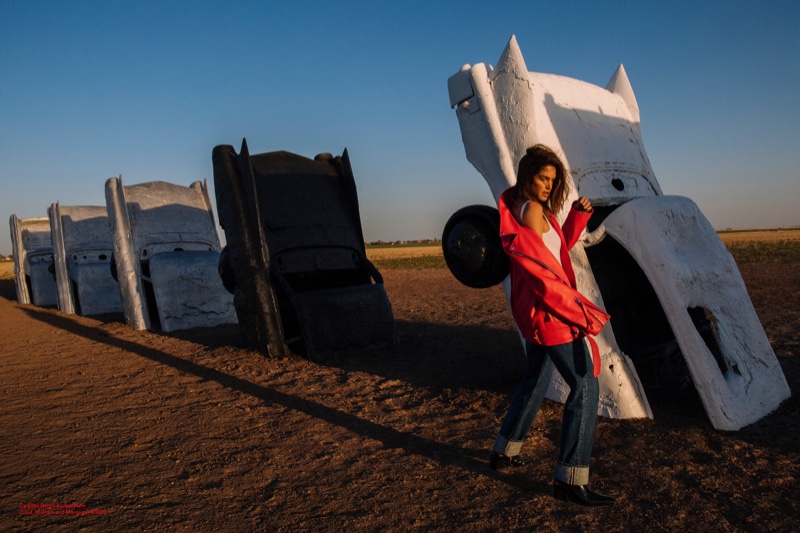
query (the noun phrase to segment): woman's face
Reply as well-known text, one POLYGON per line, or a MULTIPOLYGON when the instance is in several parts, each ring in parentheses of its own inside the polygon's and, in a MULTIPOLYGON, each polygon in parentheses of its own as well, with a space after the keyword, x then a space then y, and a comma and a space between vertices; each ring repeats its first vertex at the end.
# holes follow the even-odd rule
POLYGON ((551 165, 545 165, 540 170, 529 183, 527 193, 530 198, 543 204, 547 202, 551 193, 557 175, 555 167, 551 165))

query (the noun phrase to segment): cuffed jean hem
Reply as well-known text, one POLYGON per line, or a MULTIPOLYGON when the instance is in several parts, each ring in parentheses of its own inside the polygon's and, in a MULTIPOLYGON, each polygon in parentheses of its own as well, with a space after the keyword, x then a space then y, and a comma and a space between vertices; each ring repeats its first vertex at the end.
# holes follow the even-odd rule
POLYGON ((568 465, 558 462, 556 467, 555 476, 554 476, 556 480, 572 485, 587 485, 589 481, 589 466, 578 466, 568 465))
POLYGON ((520 454, 523 441, 510 441, 506 438, 498 434, 493 447, 493 451, 506 456, 516 456, 520 454))

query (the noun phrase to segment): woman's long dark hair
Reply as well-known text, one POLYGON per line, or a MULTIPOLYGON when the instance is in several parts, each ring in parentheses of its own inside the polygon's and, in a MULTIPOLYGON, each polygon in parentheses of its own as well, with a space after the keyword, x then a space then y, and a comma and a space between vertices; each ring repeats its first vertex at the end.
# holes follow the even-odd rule
POLYGON ((554 214, 560 212, 569 193, 569 186, 566 176, 566 171, 562 162, 556 153, 545 145, 537 144, 527 149, 525 154, 519 161, 517 176, 517 181, 513 188, 511 196, 514 201, 536 200, 528 196, 528 189, 530 184, 543 167, 550 165, 556 169, 556 176, 548 200, 542 205, 546 210, 554 214))

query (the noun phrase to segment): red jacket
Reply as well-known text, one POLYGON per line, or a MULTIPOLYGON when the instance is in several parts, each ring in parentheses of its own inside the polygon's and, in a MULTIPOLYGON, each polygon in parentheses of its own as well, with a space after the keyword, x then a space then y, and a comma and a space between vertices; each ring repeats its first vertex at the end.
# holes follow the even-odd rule
MULTIPOLYGON (((576 289, 576 281, 568 251, 575 245, 591 214, 570 210, 562 231, 553 215, 548 220, 561 239, 561 265, 545 245, 541 236, 531 229, 519 224, 512 212, 511 188, 502 194, 498 203, 500 215, 500 235, 504 251, 510 256, 511 298, 512 314, 523 337, 531 343, 547 346, 568 343, 583 335, 597 335, 610 316, 591 302, 576 289)), ((600 364, 597 346, 589 336, 594 364, 595 377, 599 374, 600 364)))

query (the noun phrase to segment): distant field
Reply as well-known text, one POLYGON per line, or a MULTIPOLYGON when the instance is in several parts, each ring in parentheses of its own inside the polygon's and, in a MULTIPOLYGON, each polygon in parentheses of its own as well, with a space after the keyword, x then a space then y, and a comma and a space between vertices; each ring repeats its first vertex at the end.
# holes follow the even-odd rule
POLYGON ((415 268, 446 268, 442 250, 441 243, 431 243, 429 244, 379 245, 367 246, 366 251, 367 257, 378 269, 387 268, 396 268, 400 269, 415 268))
POLYGON ((442 248, 440 243, 432 243, 430 244, 413 244, 391 245, 371 245, 366 247, 366 252, 368 257, 371 261, 404 257, 420 257, 442 255, 442 248))
POLYGON ((800 227, 793 229, 756 230, 722 231, 718 233, 722 241, 727 245, 731 243, 748 242, 760 241, 765 242, 800 240, 800 227))
POLYGON ((11 261, 0 261, 0 280, 9 279, 13 279, 14 275, 13 271, 13 267, 14 263, 11 261))
MULTIPOLYGON (((765 262, 800 262, 800 228, 790 229, 731 231, 718 232, 719 236, 738 263, 765 262)), ((366 250, 368 258, 379 268, 446 268, 440 243, 428 245, 399 245, 369 246, 366 250)))
MULTIPOLYGON (((721 239, 738 263, 762 262, 800 262, 800 229, 736 231, 718 232, 721 239)), ((425 244, 380 245, 366 246, 367 257, 379 268, 446 268, 440 243, 425 244)), ((13 261, 0 261, 0 280, 13 279, 13 261)))

